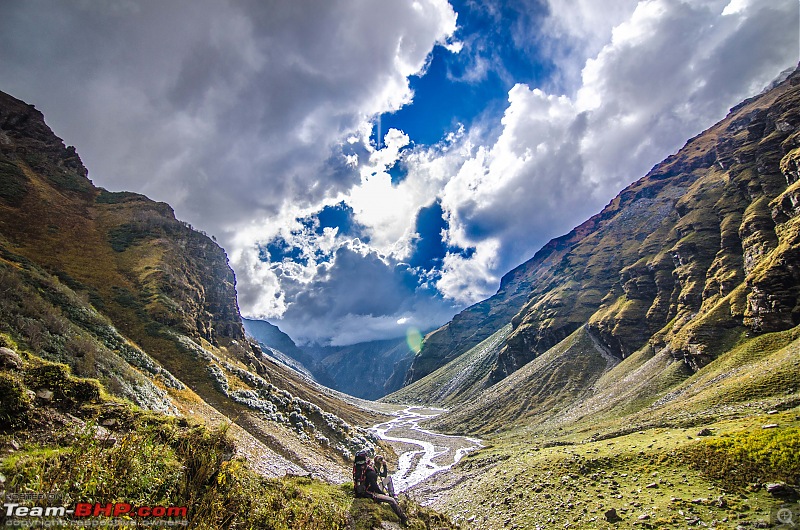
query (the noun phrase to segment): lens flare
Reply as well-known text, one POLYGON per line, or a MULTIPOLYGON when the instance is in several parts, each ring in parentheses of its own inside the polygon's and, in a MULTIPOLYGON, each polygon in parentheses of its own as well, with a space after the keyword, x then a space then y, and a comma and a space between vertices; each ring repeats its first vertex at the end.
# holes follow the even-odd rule
POLYGON ((420 352, 423 344, 423 337, 420 331, 413 327, 409 327, 406 332, 406 337, 408 346, 415 354, 420 352))

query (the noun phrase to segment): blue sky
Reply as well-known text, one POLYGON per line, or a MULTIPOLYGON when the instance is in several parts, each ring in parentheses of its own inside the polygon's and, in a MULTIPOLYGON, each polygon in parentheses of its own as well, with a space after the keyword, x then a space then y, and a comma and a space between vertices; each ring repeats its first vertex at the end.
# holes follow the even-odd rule
MULTIPOLYGON (((516 83, 538 84, 547 79, 547 72, 553 70, 553 65, 544 57, 535 53, 530 42, 516 43, 512 24, 519 23, 522 10, 527 17, 544 18, 547 9, 546 4, 515 8, 502 1, 496 4, 460 1, 451 3, 458 16, 458 26, 453 38, 464 45, 459 53, 454 53, 443 46, 433 47, 425 70, 410 78, 410 87, 414 94, 413 103, 395 112, 382 114, 376 122, 375 134, 379 123, 383 132, 393 127, 408 133, 413 143, 430 145, 435 143, 462 124, 468 125, 481 115, 486 119, 499 119, 506 107, 508 90, 516 83)), ((517 1, 509 4, 524 6, 517 1)))
POLYGON ((571 230, 690 138, 724 117, 730 107, 761 90, 782 71, 798 64, 799 13, 797 0, 507 0, 439 0, 241 1, 197 0, 106 2, 64 2, 57 0, 9 0, 0 4, 0 89, 37 106, 56 133, 77 148, 95 184, 111 190, 132 190, 172 204, 178 217, 218 238, 236 274, 241 313, 277 324, 299 342, 340 344, 405 335, 408 328, 430 329, 446 322, 458 311, 495 293, 502 275, 531 256, 550 239, 571 230))

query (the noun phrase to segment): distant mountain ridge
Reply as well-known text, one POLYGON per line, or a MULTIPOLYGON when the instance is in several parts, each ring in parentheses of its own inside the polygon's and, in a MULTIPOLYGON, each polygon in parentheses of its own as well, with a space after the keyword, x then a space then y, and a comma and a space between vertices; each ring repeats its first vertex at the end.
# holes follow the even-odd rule
POLYGON ((297 364, 292 367, 301 372, 306 372, 322 384, 358 398, 367 399, 376 399, 401 388, 413 355, 405 338, 390 339, 360 343, 344 346, 325 346, 313 345, 298 347, 291 338, 276 326, 265 321, 248 319, 242 319, 247 333, 252 336, 265 348, 274 348, 289 358, 288 365, 297 364))
POLYGON ((327 386, 331 386, 331 379, 320 366, 316 365, 313 358, 298 347, 291 338, 276 326, 265 321, 243 318, 243 323, 246 333, 251 336, 264 348, 275 350, 279 361, 327 386))
POLYGON ((413 358, 413 353, 409 347, 405 337, 391 339, 379 340, 343 346, 307 346, 307 351, 316 358, 319 364, 332 379, 332 388, 360 398, 374 400, 401 388, 406 374, 413 358))

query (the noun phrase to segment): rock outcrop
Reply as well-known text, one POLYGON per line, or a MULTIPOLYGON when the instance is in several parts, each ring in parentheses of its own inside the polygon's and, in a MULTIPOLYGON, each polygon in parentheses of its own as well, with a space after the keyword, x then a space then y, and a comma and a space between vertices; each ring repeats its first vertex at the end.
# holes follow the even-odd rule
POLYGON ((0 209, 0 234, 8 239, 15 252, 60 271, 61 275, 81 284, 98 300, 110 305, 139 310, 158 323, 178 328, 187 335, 214 343, 218 340, 243 339, 244 335, 236 299, 235 277, 223 249, 210 238, 177 219, 170 205, 153 201, 142 195, 125 192, 114 193, 95 187, 74 147, 66 147, 45 123, 43 115, 32 106, 0 92, 0 209), (98 266, 110 266, 126 282, 113 282, 118 288, 113 292, 97 270, 98 266), (95 267, 87 267, 86 260, 95 261, 95 267))

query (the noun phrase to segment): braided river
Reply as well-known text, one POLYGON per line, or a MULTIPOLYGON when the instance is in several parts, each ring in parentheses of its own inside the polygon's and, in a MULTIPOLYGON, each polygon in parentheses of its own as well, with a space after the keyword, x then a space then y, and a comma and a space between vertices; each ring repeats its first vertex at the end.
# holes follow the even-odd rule
POLYGON ((435 474, 449 469, 469 452, 482 447, 481 441, 470 437, 445 435, 420 428, 419 423, 445 412, 447 410, 428 407, 413 406, 395 412, 396 417, 389 421, 376 425, 370 429, 379 437, 390 444, 399 456, 398 469, 392 474, 396 492, 404 492, 435 474))

